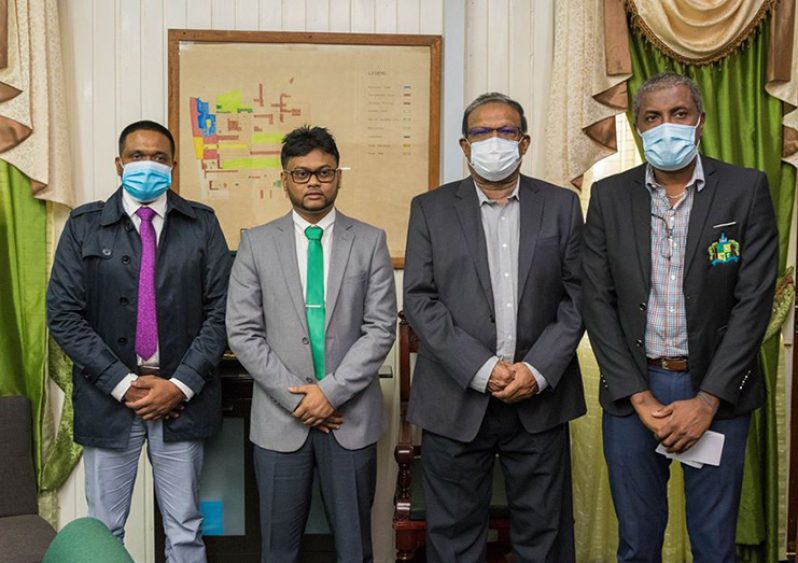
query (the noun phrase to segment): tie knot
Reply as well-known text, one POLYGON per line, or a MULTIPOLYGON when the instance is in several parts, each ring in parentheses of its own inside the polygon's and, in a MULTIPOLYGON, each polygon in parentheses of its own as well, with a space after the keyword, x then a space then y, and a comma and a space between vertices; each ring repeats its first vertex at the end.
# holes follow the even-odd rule
POLYGON ((142 206, 136 212, 142 221, 147 222, 151 222, 156 213, 153 209, 148 207, 142 206))
POLYGON ((318 241, 322 238, 323 232, 323 228, 316 226, 309 226, 304 231, 307 238, 312 241, 318 241))

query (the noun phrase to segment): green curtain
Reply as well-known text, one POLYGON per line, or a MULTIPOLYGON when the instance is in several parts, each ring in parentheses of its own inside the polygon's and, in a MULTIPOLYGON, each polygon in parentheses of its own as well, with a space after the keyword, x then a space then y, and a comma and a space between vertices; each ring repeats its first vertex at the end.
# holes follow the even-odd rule
POLYGON ((31 181, 18 170, 4 161, 0 161, 0 335, 0 395, 25 395, 31 400, 33 417, 34 457, 37 474, 42 472, 42 440, 41 427, 44 416, 44 399, 46 380, 46 350, 47 334, 45 314, 46 266, 46 204, 31 197, 31 181))
POLYGON ((72 440, 71 365, 59 348, 48 341, 45 313, 45 295, 48 276, 48 256, 51 260, 54 243, 51 212, 46 203, 31 197, 31 181, 16 168, 0 159, 0 395, 23 395, 31 399, 35 467, 38 477, 40 514, 53 524, 57 526, 57 491, 70 474, 82 451, 72 440), (64 392, 66 398, 56 433, 47 399, 48 374, 64 392))
MULTIPOLYGON (((764 89, 768 50, 768 22, 740 49, 715 65, 696 66, 681 64, 659 52, 636 31, 629 34, 634 75, 629 81, 629 92, 634 92, 646 78, 665 70, 672 70, 690 77, 697 83, 703 95, 706 123, 701 143, 701 153, 739 166, 759 168, 767 173, 776 213, 780 242, 779 273, 783 273, 785 269, 795 184, 795 169, 781 162, 782 138, 782 106, 780 101, 768 95, 764 89)), ((780 343, 777 335, 763 343, 761 350, 763 372, 767 393, 766 405, 754 413, 749 435, 742 500, 737 528, 738 552, 742 560, 777 562, 779 554, 778 533, 778 458, 777 447, 776 382, 780 343)))

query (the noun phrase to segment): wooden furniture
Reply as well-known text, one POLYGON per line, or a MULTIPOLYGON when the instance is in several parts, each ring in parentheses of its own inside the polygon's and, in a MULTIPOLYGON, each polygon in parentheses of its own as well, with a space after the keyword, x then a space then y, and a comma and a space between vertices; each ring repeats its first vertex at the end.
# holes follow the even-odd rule
MULTIPOLYGON (((398 470, 394 501, 393 528, 395 532, 396 561, 423 561, 423 547, 425 543, 426 525, 422 483, 421 446, 414 443, 413 428, 406 418, 412 377, 411 355, 418 353, 419 341, 400 311, 399 337, 400 423, 394 455, 398 465, 398 470)), ((492 499, 488 538, 488 562, 505 562, 510 549, 509 512, 502 473, 498 462, 494 466, 492 499)))

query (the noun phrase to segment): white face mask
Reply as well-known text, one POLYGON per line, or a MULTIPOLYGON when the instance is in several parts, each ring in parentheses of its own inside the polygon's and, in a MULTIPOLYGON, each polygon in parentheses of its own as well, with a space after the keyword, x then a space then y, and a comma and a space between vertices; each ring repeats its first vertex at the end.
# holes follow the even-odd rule
POLYGON ((488 181, 495 182, 503 180, 512 174, 520 163, 521 157, 519 149, 519 141, 505 139, 500 137, 492 137, 485 140, 470 143, 471 149, 471 155, 470 164, 474 171, 481 177, 488 181))

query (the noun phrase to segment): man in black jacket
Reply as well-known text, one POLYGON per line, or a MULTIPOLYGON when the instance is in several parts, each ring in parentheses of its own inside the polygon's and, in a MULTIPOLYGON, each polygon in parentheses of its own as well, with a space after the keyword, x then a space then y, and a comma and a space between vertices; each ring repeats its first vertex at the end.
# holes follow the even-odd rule
POLYGON ((604 409, 603 428, 605 454, 620 531, 618 561, 659 561, 668 512, 666 492, 670 460, 654 450, 660 445, 670 453, 685 453, 709 430, 723 434, 725 440, 719 466, 705 464, 701 469, 683 464, 688 528, 695 562, 736 561, 735 533, 750 412, 762 404, 763 386, 759 373, 757 353, 770 316, 777 265, 777 243, 775 219, 766 176, 758 170, 740 168, 696 154, 704 123, 701 95, 690 78, 666 72, 647 80, 636 94, 634 103, 635 125, 642 138, 647 164, 596 183, 592 192, 584 238, 584 321, 601 369, 600 401, 604 409))
POLYGON ((47 314, 52 335, 73 361, 74 440, 83 445, 89 514, 103 521, 122 541, 140 452, 146 438, 166 535, 166 560, 205 561, 197 496, 203 458, 203 440, 221 428, 221 391, 215 368, 225 348, 224 315, 231 257, 213 209, 184 200, 169 189, 174 161, 174 142, 169 130, 154 122, 141 121, 127 126, 120 135, 116 165, 122 185, 107 201, 86 204, 72 211, 58 245, 47 295, 47 314))

